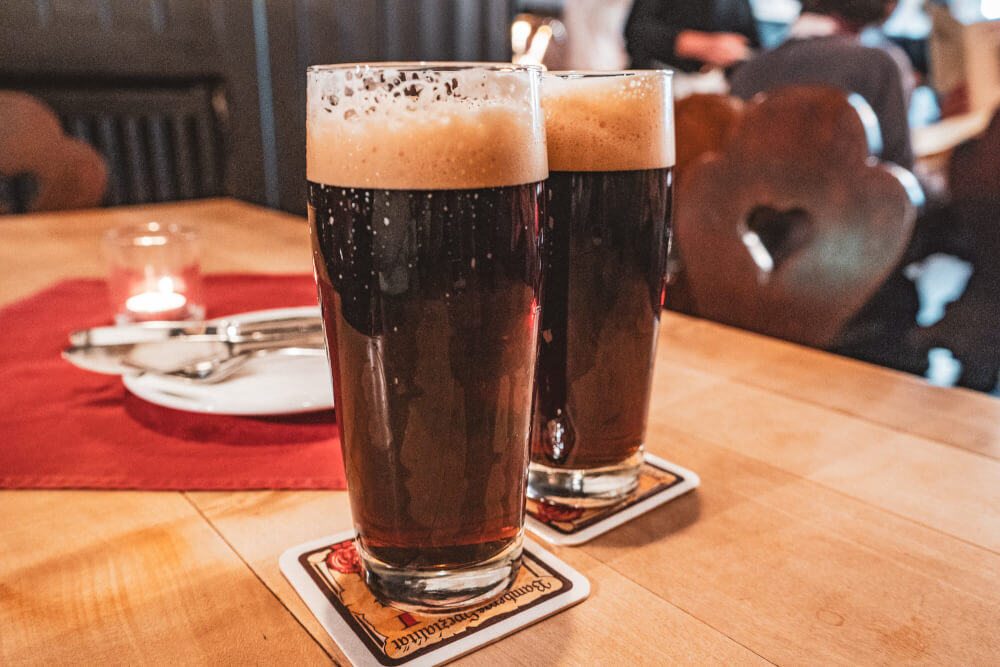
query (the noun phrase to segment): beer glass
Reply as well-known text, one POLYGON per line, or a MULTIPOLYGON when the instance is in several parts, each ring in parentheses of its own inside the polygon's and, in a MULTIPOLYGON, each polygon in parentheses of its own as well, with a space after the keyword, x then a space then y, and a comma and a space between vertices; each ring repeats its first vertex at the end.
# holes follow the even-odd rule
POLYGON ((670 217, 674 137, 670 73, 662 71, 587 72, 544 73, 542 86, 549 160, 547 254, 544 282, 542 326, 529 477, 529 497, 579 507, 593 507, 617 503, 636 487, 642 459, 659 319, 665 284, 670 217))
POLYGON ((503 64, 385 63, 310 67, 308 71, 307 150, 308 208, 318 286, 359 556, 367 584, 380 600, 410 611, 441 612, 480 604, 505 590, 520 567, 533 385, 537 347, 542 250, 539 220, 547 168, 538 68, 503 64))

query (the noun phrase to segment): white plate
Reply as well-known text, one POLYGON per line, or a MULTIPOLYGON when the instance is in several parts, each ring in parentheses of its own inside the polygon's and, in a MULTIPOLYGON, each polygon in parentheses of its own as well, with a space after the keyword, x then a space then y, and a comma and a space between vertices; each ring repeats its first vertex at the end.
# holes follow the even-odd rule
MULTIPOLYGON (((318 348, 305 354, 265 356, 251 360, 232 377, 215 384, 198 384, 147 374, 122 377, 127 389, 144 400, 163 406, 192 412, 234 415, 277 415, 328 409, 333 407, 332 378, 324 350, 318 348)), ((267 310, 225 317, 226 321, 249 322, 292 317, 319 316, 318 307, 267 310)))

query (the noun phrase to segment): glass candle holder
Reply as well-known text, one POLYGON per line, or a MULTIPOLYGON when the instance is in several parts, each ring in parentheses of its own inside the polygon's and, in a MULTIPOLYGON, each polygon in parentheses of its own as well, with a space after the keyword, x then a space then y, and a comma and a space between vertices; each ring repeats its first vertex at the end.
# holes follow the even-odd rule
POLYGON ((205 307, 199 263, 198 236, 194 229, 171 223, 149 222, 116 228, 107 232, 104 238, 104 248, 109 267, 108 284, 110 301, 116 324, 124 324, 151 321, 204 319, 205 307))

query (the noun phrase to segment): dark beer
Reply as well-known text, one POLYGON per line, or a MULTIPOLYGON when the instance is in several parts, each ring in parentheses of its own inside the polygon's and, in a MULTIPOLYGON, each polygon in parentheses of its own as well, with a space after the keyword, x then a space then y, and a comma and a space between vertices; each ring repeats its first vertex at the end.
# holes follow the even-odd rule
POLYGON ((335 187, 309 182, 309 207, 319 290, 333 366, 338 417, 356 529, 363 548, 383 562, 400 567, 455 567, 484 560, 502 551, 520 534, 525 490, 525 474, 538 308, 536 300, 541 268, 538 221, 543 184, 464 190, 379 190, 335 187))
POLYGON ((657 333, 665 281, 667 238, 671 199, 671 168, 610 172, 551 172, 548 184, 549 247, 545 271, 545 291, 532 448, 532 459, 550 466, 580 469, 613 466, 635 455, 644 440, 657 333))
POLYGON ((643 449, 660 313, 665 282, 674 156, 670 78, 666 72, 554 73, 543 76, 543 105, 545 109, 549 164, 543 316, 533 422, 529 495, 558 503, 589 507, 617 502, 636 486, 643 449))
POLYGON ((366 583, 380 600, 407 611, 440 612, 482 604, 499 594, 516 578, 521 561, 532 404, 540 319, 539 293, 543 258, 541 209, 547 168, 537 67, 446 64, 316 66, 308 72, 307 167, 309 210, 316 273, 358 551, 366 583))

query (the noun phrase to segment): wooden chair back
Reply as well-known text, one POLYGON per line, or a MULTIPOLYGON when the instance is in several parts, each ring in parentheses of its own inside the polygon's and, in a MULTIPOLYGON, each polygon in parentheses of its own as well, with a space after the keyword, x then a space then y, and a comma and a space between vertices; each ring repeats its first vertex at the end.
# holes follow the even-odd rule
POLYGON ((917 209, 905 184, 909 175, 871 160, 865 126, 841 90, 813 86, 782 89, 748 103, 724 148, 701 157, 684 176, 675 211, 675 233, 694 302, 694 315, 816 347, 829 348, 844 325, 874 293, 896 265, 910 237, 917 209))
POLYGON ((86 143, 65 135, 56 114, 43 103, 30 95, 13 91, 0 91, 0 213, 20 213, 96 206, 102 199, 107 183, 107 169, 100 155, 86 143))
POLYGON ((58 79, 42 80, 21 83, 21 90, 37 97, 54 110, 67 134, 93 147, 103 158, 108 168, 108 184, 102 204, 115 206, 181 200, 222 195, 226 192, 224 167, 226 151, 226 97, 213 79, 181 81, 155 79, 115 82, 89 81, 84 85, 58 79))
MULTIPOLYGON (((706 93, 697 93, 676 101, 674 110, 675 120, 676 153, 674 189, 676 199, 683 197, 685 175, 702 156, 722 149, 741 117, 744 104, 742 100, 722 94, 706 93)), ((667 289, 663 306, 677 312, 692 313, 695 309, 693 294, 683 267, 683 260, 676 242, 671 244, 668 259, 667 289)))
POLYGON ((727 95, 700 93, 683 98, 675 103, 676 164, 675 168, 678 180, 682 179, 682 174, 689 170, 699 157, 710 152, 721 150, 736 126, 742 114, 744 104, 742 100, 727 95))
POLYGON ((958 300, 948 305, 943 320, 913 333, 910 340, 917 349, 924 350, 937 347, 949 349, 963 365, 959 385, 987 392, 996 388, 1000 371, 1000 108, 982 135, 957 147, 951 155, 948 168, 951 202, 949 211, 952 224, 959 226, 967 240, 966 258, 973 264, 973 271, 963 293, 958 300))
POLYGON ((949 191, 953 200, 960 201, 988 200, 1000 201, 1000 108, 998 108, 984 132, 979 136, 958 147, 951 155, 948 171, 949 191))

